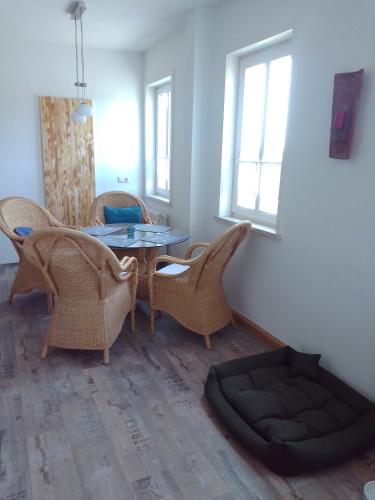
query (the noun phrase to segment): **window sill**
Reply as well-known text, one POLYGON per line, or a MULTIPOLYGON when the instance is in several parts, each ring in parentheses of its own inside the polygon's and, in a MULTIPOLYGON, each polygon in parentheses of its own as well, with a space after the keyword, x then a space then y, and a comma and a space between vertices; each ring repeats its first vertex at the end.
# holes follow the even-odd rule
MULTIPOLYGON (((273 237, 277 239, 281 239, 281 235, 275 228, 255 223, 250 221, 252 225, 251 230, 257 233, 262 234, 273 237)), ((228 225, 233 225, 240 222, 244 220, 229 216, 215 216, 215 219, 219 221, 228 225)))
POLYGON ((171 203, 169 199, 157 195, 147 194, 144 197, 147 199, 158 202, 165 205, 170 206, 171 206, 171 203))

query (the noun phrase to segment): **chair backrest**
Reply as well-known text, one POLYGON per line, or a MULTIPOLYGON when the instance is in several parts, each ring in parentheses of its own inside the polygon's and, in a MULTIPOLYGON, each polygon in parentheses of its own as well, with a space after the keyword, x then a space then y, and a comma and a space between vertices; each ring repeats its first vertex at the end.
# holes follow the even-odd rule
POLYGON ((121 269, 117 258, 109 248, 91 236, 72 229, 58 228, 52 228, 34 232, 24 240, 23 250, 27 259, 40 269, 46 281, 56 297, 67 299, 71 301, 87 302, 93 299, 105 299, 110 293, 115 283, 115 275, 119 276, 121 269))
POLYGON ((95 198, 91 208, 91 215, 92 223, 101 224, 105 224, 104 211, 104 206, 111 206, 117 208, 125 208, 131 206, 140 206, 142 210, 142 223, 151 223, 147 207, 139 197, 133 194, 121 191, 113 191, 104 193, 95 198))
POLYGON ((192 267, 195 275, 195 288, 201 290, 206 290, 218 286, 221 282, 224 270, 240 244, 248 234, 251 228, 251 223, 247 221, 236 224, 227 230, 209 245, 203 253, 195 259, 192 267))
POLYGON ((29 199, 21 197, 10 197, 0 200, 0 229, 10 238, 14 241, 22 241, 24 238, 17 235, 14 231, 15 228, 21 226, 30 227, 34 230, 42 229, 52 227, 59 224, 58 222, 46 209, 35 202, 29 199))

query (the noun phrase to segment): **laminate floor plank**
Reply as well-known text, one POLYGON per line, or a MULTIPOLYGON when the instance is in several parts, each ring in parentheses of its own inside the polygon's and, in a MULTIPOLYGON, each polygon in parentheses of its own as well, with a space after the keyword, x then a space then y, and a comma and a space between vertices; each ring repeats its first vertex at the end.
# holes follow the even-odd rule
POLYGON ((289 499, 312 500, 353 500, 361 498, 364 483, 375 478, 375 448, 340 466, 321 472, 290 478, 275 475, 249 454, 226 430, 214 415, 203 394, 203 385, 210 366, 228 360, 263 352, 269 348, 261 341, 242 328, 229 326, 213 337, 213 351, 206 350, 203 339, 192 334, 164 313, 157 319, 155 335, 150 335, 147 305, 140 303, 137 312, 137 334, 131 333, 127 319, 121 334, 110 351, 111 366, 104 366, 101 351, 73 351, 51 348, 45 361, 40 359, 41 346, 49 319, 45 296, 38 292, 17 296, 11 306, 7 304, 8 289, 15 272, 15 266, 7 265, 0 268, 0 500, 280 500, 289 499))
POLYGON ((48 431, 41 435, 36 435, 27 439, 27 443, 31 477, 33 498, 37 498, 41 500, 83 500, 84 496, 79 477, 77 468, 72 454, 66 433, 64 428, 59 431, 48 431))
POLYGON ((2 393, 2 398, 5 398, 4 406, 7 416, 1 415, 0 434, 0 499, 7 498, 31 498, 31 477, 24 430, 24 423, 25 419, 22 411, 21 396, 14 394, 9 394, 5 396, 2 393))
POLYGON ((194 441, 189 434, 183 431, 185 423, 175 412, 159 389, 154 376, 145 372, 129 376, 134 396, 133 401, 134 410, 146 425, 149 430, 153 445, 161 454, 165 460, 172 461, 173 467, 168 467, 186 498, 194 498, 197 494, 196 488, 207 498, 214 494, 225 491, 225 486, 221 479, 212 468, 210 463, 198 451, 194 441))

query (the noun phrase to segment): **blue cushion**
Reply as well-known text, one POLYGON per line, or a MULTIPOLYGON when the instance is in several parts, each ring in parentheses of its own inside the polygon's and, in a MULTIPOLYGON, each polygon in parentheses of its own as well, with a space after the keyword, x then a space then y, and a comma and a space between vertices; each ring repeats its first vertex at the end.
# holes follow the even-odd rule
POLYGON ((20 227, 16 227, 14 230, 15 233, 20 236, 26 236, 30 235, 33 231, 31 227, 27 227, 19 226, 20 227))
POLYGON ((121 208, 116 208, 109 206, 104 206, 104 216, 106 224, 127 223, 142 223, 142 210, 140 206, 133 206, 121 208))

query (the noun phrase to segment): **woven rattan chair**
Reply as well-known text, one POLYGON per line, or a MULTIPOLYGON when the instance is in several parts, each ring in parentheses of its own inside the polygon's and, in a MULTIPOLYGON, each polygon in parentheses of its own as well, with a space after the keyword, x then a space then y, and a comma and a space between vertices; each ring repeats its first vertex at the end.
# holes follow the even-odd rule
POLYGON ((44 208, 35 202, 26 198, 20 197, 9 197, 4 199, 0 200, 0 228, 5 235, 10 239, 19 257, 19 262, 16 276, 10 290, 8 302, 11 303, 15 294, 27 293, 35 289, 39 289, 47 293, 48 299, 48 305, 49 313, 51 310, 52 298, 51 291, 46 283, 40 271, 24 257, 23 246, 25 238, 16 234, 14 229, 21 226, 30 227, 34 230, 43 229, 53 227, 66 227, 58 221, 44 208))
POLYGON ((48 229, 35 232, 27 238, 24 244, 24 253, 42 273, 45 280, 53 291, 54 297, 54 308, 42 352, 42 358, 46 357, 49 346, 74 349, 104 350, 104 364, 109 364, 109 349, 120 333, 126 316, 131 311, 131 329, 135 331, 135 300, 137 281, 137 262, 135 258, 126 257, 120 262, 109 248, 91 236, 69 229, 48 229))
POLYGON ((122 208, 139 205, 142 210, 142 223, 149 224, 153 222, 150 218, 147 207, 141 199, 135 195, 127 192, 119 191, 113 191, 104 193, 95 198, 91 208, 91 216, 92 224, 105 224, 104 211, 104 207, 105 205, 117 208, 122 208))
POLYGON ((232 311, 227 302, 224 291, 222 281, 225 268, 232 256, 251 228, 250 222, 241 222, 225 232, 212 243, 198 243, 190 247, 185 260, 163 255, 155 259, 153 265, 153 270, 150 274, 149 281, 151 332, 154 333, 154 310, 165 311, 187 328, 200 335, 204 336, 206 347, 211 350, 211 342, 210 335, 221 329, 233 320, 232 311), (198 257, 192 258, 193 251, 201 246, 205 249, 198 257), (169 264, 156 272, 156 265, 161 262, 169 264))

